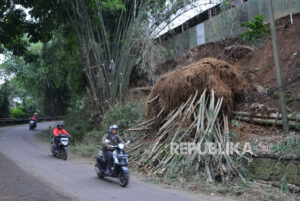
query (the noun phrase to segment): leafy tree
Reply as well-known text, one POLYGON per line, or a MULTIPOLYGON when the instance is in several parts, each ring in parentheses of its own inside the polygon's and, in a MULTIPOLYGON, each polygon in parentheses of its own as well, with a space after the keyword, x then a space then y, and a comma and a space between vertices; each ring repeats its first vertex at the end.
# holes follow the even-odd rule
POLYGON ((254 45, 262 45, 264 42, 265 38, 270 37, 270 25, 265 23, 265 17, 261 15, 258 15, 254 17, 254 19, 249 22, 241 23, 241 27, 245 27, 246 29, 246 30, 241 36, 241 40, 243 41, 247 41, 249 44, 254 45))
POLYGON ((26 118, 27 116, 26 112, 24 107, 23 107, 19 104, 17 104, 16 107, 12 108, 10 108, 10 117, 15 118, 26 118))
POLYGON ((53 31, 63 23, 65 18, 65 8, 68 8, 68 1, 58 1, 40 0, 36 1, 30 0, 2 0, 0 3, 0 44, 2 47, 2 53, 5 49, 11 51, 16 55, 21 56, 25 56, 25 61, 31 61, 30 55, 27 55, 27 48, 29 47, 29 43, 35 43, 39 41, 46 43, 51 39, 53 35, 53 31), (27 20, 26 8, 29 13, 31 18, 27 20), (27 34, 27 39, 24 39, 24 34, 27 34))
POLYGON ((85 91, 85 78, 83 72, 82 72, 77 49, 73 41, 67 41, 59 35, 45 44, 41 43, 31 44, 28 50, 31 54, 36 56, 35 62, 27 63, 24 61, 24 57, 20 57, 7 53, 5 62, 0 65, 0 68, 5 69, 6 74, 10 74, 15 76, 11 84, 14 97, 19 97, 22 101, 24 107, 31 112, 38 106, 42 113, 49 115, 60 115, 65 113, 72 101, 76 101, 85 91))
POLYGON ((148 56, 142 51, 151 51, 156 48, 146 48, 147 44, 154 44, 148 42, 159 33, 159 29, 163 29, 173 20, 172 15, 196 0, 158 0, 154 1, 148 0, 88 0, 57 1, 41 0, 37 1, 29 0, 5 0, 0 5, 0 14, 2 18, 0 24, 1 34, 0 45, 20 57, 12 59, 17 65, 8 62, 9 70, 17 76, 18 81, 23 83, 27 91, 38 103, 39 107, 43 105, 43 111, 48 114, 62 113, 80 93, 84 93, 86 85, 85 76, 87 80, 90 99, 96 114, 100 115, 104 112, 113 104, 123 99, 127 89, 130 76, 133 68, 150 62, 140 62, 148 56), (31 18, 26 17, 27 10, 31 18))
POLYGON ((9 94, 7 84, 7 82, 6 82, 2 85, 0 85, 0 118, 5 118, 9 116, 9 98, 8 100, 9 94))

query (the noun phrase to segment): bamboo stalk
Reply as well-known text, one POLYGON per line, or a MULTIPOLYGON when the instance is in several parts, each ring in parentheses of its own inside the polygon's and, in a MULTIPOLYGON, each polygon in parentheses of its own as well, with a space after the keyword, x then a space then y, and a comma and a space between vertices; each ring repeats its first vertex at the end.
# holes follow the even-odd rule
POLYGON ((131 131, 141 131, 146 130, 150 130, 153 128, 145 127, 139 127, 137 128, 130 128, 126 130, 131 131))
POLYGON ((188 100, 187 99, 186 103, 181 106, 181 108, 179 108, 177 112, 162 126, 159 130, 161 130, 165 129, 168 125, 174 121, 174 120, 185 107, 189 102, 192 96, 190 96, 188 100))
POLYGON ((156 96, 152 99, 147 102, 147 104, 150 104, 159 98, 159 95, 156 96))
MULTIPOLYGON (((232 113, 234 114, 242 117, 245 116, 256 117, 260 118, 273 119, 281 119, 281 114, 279 113, 271 113, 267 115, 267 116, 260 113, 256 113, 252 114, 253 113, 239 111, 235 111, 235 112, 232 113)), ((300 118, 300 114, 288 114, 287 116, 289 120, 296 120, 294 121, 298 120, 299 122, 300 118)))
MULTIPOLYGON (((252 122, 256 124, 271 125, 283 126, 282 121, 283 120, 269 119, 257 118, 245 117, 241 117, 240 120, 247 122, 252 123, 252 122)), ((292 127, 296 128, 300 126, 300 123, 298 122, 293 121, 289 121, 289 126, 292 127)))

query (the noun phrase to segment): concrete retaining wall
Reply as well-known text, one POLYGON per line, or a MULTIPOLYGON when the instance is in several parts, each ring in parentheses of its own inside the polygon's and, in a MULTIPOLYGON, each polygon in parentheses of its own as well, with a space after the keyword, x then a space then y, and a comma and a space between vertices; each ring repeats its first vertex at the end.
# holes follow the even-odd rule
MULTIPOLYGON (((269 17, 267 4, 267 0, 250 0, 240 6, 226 11, 216 16, 210 18, 210 19, 175 36, 166 41, 163 45, 168 49, 170 57, 174 58, 183 54, 187 50, 206 43, 219 41, 225 38, 235 37, 241 34, 245 30, 239 26, 240 24, 251 20, 258 15, 264 15, 268 22, 269 17)), ((300 0, 273 0, 274 15, 276 19, 283 17, 292 13, 300 13, 300 0)))

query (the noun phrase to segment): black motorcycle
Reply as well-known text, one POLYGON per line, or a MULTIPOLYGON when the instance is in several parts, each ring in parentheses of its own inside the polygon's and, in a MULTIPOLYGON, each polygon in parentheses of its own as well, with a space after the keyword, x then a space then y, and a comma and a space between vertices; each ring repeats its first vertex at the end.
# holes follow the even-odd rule
POLYGON ((69 136, 67 135, 58 135, 60 136, 56 138, 58 139, 52 141, 52 146, 51 151, 54 157, 61 158, 59 159, 66 160, 68 156, 68 152, 69 136))
POLYGON ((29 123, 29 130, 31 130, 35 129, 37 125, 36 121, 31 119, 29 123))
POLYGON ((129 141, 125 144, 121 143, 117 145, 112 145, 113 151, 113 161, 114 161, 112 169, 109 174, 106 173, 107 165, 107 164, 102 151, 99 151, 98 156, 96 160, 95 168, 98 178, 102 179, 107 176, 112 177, 119 178, 119 182, 120 186, 125 187, 126 187, 129 181, 128 157, 124 150, 125 146, 126 146, 131 142, 129 141))

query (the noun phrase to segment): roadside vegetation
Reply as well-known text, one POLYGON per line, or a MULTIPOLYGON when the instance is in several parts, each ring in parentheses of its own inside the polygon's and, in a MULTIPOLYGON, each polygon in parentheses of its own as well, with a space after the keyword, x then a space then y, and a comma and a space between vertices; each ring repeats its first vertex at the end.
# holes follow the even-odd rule
MULTIPOLYGON (((89 108, 76 109, 69 112, 64 118, 64 126, 67 131, 72 135, 71 142, 69 147, 72 152, 77 155, 82 157, 94 159, 99 151, 102 147, 101 142, 102 136, 108 132, 108 127, 116 123, 119 127, 119 132, 121 137, 124 141, 131 139, 127 129, 131 127, 135 127, 136 125, 144 120, 144 103, 134 102, 129 102, 124 104, 117 104, 105 113, 103 115, 101 123, 96 123, 91 119, 90 112, 89 108)), ((52 132, 53 128, 49 128, 49 130, 38 136, 44 141, 51 142, 52 136, 52 132)))
MULTIPOLYGON (((184 56, 164 63, 170 54, 162 44, 161 38, 154 40, 173 20, 172 16, 187 5, 197 2, 193 0, 161 0, 157 1, 145 0, 116 0, 28 1, 6 0, 6 3, 0 3, 0 48, 5 60, 0 64, 0 76, 4 78, 0 88, 0 118, 30 118, 35 111, 40 116, 59 116, 64 122, 64 127, 72 136, 69 148, 72 153, 85 158, 94 159, 101 148, 101 138, 107 132, 110 125, 115 124, 119 125, 119 133, 124 140, 132 140, 132 146, 128 150, 130 157, 130 165, 133 170, 143 174, 148 182, 161 183, 167 186, 181 188, 196 192, 203 190, 210 194, 232 195, 241 200, 297 200, 296 190, 290 190, 288 171, 278 170, 279 184, 265 184, 256 182, 246 167, 253 161, 251 156, 215 157, 208 154, 201 158, 194 157, 174 156, 170 151, 170 142, 215 142, 220 143, 237 142, 248 139, 247 132, 253 132, 254 144, 268 134, 262 127, 273 122, 269 138, 278 137, 280 132, 279 114, 275 115, 279 95, 275 92, 272 96, 276 100, 271 109, 263 104, 249 105, 239 105, 255 96, 249 92, 260 91, 258 95, 267 94, 273 88, 269 86, 276 78, 268 77, 272 72, 273 62, 270 39, 270 28, 264 16, 258 15, 249 21, 240 25, 246 31, 231 42, 229 38, 217 43, 204 44, 201 49, 190 51, 184 56), (145 93, 137 97, 138 101, 132 102, 126 99, 131 87, 140 87, 139 83, 150 84, 158 83, 151 92, 149 100, 145 101, 145 93), (235 109, 243 110, 250 107, 245 118, 235 118, 235 109), (172 72, 163 76, 161 80, 155 79, 165 73, 162 69, 165 65, 167 70, 181 68, 177 73, 172 72), (198 63, 204 56, 214 57, 198 63), (251 113, 260 113, 256 117, 251 113), (244 65, 251 62, 251 67, 244 65), (29 11, 30 19, 26 18, 29 11), (253 126, 259 123, 261 127, 253 126), (261 56, 268 53, 268 57, 261 56), (240 123, 247 120, 247 124, 240 123), (263 113, 269 116, 264 118, 263 113)), ((272 141, 271 152, 282 159, 288 156, 300 156, 298 132, 286 140, 277 138, 272 141)), ((297 75, 299 67, 299 50, 294 50, 283 60, 285 63, 286 85, 291 84, 288 75, 297 75)), ((284 92, 290 112, 299 108, 299 98, 296 89, 284 92)), ((264 164, 269 168, 260 172, 267 182, 271 177, 263 176, 264 171, 270 171, 286 164, 277 161, 264 164)), ((37 136, 42 140, 50 144, 53 127, 37 136)), ((221 11, 229 10, 233 6, 226 0, 221 5, 221 11)), ((295 132, 299 131, 299 119, 293 117, 295 132)), ((286 30, 288 26, 283 26, 278 31, 286 30)), ((265 103, 275 101, 268 99, 265 103)), ((294 31, 289 37, 296 35, 294 31)), ((265 163, 258 161, 257 165, 265 163)))

